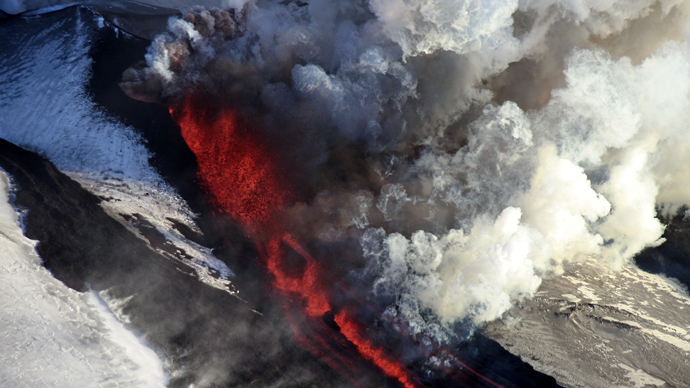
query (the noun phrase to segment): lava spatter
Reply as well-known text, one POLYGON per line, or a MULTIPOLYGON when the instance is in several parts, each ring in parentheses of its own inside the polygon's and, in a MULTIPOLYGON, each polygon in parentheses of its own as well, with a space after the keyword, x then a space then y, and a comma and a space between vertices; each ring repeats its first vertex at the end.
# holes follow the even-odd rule
MULTIPOLYGON (((301 307, 302 314, 311 322, 311 326, 321 325, 331 331, 333 336, 344 336, 363 358, 372 363, 388 376, 396 379, 407 388, 412 388, 419 385, 403 364, 372 343, 364 334, 362 324, 347 310, 341 310, 335 317, 335 322, 341 327, 340 334, 322 323, 322 317, 333 309, 329 300, 330 287, 325 283, 324 269, 294 238, 281 227, 281 212, 291 199, 289 187, 280 171, 270 144, 237 115, 233 110, 207 104, 205 97, 191 96, 169 110, 180 126, 182 135, 191 150, 197 157, 199 182, 211 197, 211 201, 221 212, 229 214, 241 224, 248 236, 256 242, 263 265, 273 278, 273 287, 301 307), (304 267, 299 276, 286 272, 284 261, 289 248, 306 260, 304 267)), ((319 356, 336 370, 345 375, 356 384, 356 367, 325 340, 325 331, 316 329, 313 333, 306 333, 289 311, 288 316, 298 343, 319 356)))
POLYGON ((196 98, 189 98, 183 105, 172 112, 181 128, 182 135, 192 152, 196 155, 199 168, 199 176, 201 183, 211 196, 215 206, 231 215, 250 232, 265 231, 273 218, 286 202, 288 194, 285 184, 279 176, 266 143, 230 110, 219 110, 201 107, 196 98))

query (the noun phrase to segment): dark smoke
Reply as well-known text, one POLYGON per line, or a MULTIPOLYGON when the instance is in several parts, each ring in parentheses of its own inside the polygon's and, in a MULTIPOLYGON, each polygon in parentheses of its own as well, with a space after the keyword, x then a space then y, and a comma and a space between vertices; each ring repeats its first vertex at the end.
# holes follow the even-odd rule
POLYGON ((417 331, 444 342, 453 337, 456 323, 480 324, 500 317, 514 302, 534 294, 543 277, 560 273, 563 264, 593 257, 618 269, 644 248, 661 244, 664 227, 656 217, 656 206, 663 203, 674 209, 690 200, 682 182, 687 166, 683 128, 689 107, 690 65, 684 36, 688 2, 647 0, 602 2, 506 1, 409 1, 385 0, 334 2, 324 1, 248 2, 227 10, 192 8, 183 17, 170 19, 167 32, 157 37, 147 53, 145 66, 126 70, 121 86, 130 96, 175 107, 185 96, 201 91, 238 113, 279 146, 279 159, 291 168, 291 183, 300 194, 286 214, 291 231, 318 251, 342 243, 341 256, 356 257, 340 268, 352 284, 369 289, 368 298, 417 331))

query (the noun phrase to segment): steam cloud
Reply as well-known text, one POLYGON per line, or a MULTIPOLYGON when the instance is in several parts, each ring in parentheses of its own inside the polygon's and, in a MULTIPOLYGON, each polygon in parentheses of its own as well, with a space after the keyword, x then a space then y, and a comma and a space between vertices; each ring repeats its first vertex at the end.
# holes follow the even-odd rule
POLYGON ((355 0, 343 1, 317 0, 281 2, 233 2, 227 10, 192 8, 183 19, 170 19, 169 30, 152 43, 144 65, 125 72, 121 86, 133 97, 172 104, 183 92, 203 90, 233 101, 241 113, 262 123, 261 129, 283 146, 283 157, 297 160, 313 199, 287 209, 293 232, 311 241, 334 242, 356 239, 367 265, 357 273, 371 282, 369 297, 386 306, 386 315, 404 318, 414 330, 444 339, 456 321, 480 323, 499 318, 514 302, 535 292, 543 277, 560 273, 564 264, 594 257, 613 268, 621 268, 641 249, 660 243, 664 227, 655 217, 659 207, 673 211, 690 201, 690 141, 685 133, 690 114, 690 46, 684 36, 690 2, 678 0, 595 1, 515 0, 355 0))

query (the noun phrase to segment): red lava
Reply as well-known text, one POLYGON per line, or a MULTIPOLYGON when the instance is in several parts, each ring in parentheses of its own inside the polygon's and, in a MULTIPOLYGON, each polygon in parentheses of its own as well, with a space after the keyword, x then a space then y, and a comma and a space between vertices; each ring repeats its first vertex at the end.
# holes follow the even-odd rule
MULTIPOLYGON (((282 211, 289 202, 291 194, 272 151, 271 145, 231 110, 208 107, 204 98, 197 96, 192 96, 170 110, 181 128, 182 136, 198 159, 200 184, 211 196, 214 205, 221 211, 229 214, 238 221, 257 245, 262 263, 273 277, 273 287, 292 300, 299 300, 305 315, 312 321, 313 325, 322 324, 321 317, 332 308, 329 298, 330 286, 325 283, 324 268, 290 235, 281 226, 282 211), (288 274, 283 268, 286 251, 288 247, 304 258, 306 263, 300 275, 288 274)), ((375 365, 388 376, 396 379, 407 388, 412 388, 419 385, 403 364, 375 345, 364 335, 365 331, 362 324, 345 308, 336 314, 335 320, 341 329, 341 333, 358 351, 362 357, 375 365)), ((297 342, 316 354, 342 373, 342 365, 352 370, 352 364, 342 357, 321 354, 318 348, 332 349, 320 335, 309 336, 290 318, 297 342)))

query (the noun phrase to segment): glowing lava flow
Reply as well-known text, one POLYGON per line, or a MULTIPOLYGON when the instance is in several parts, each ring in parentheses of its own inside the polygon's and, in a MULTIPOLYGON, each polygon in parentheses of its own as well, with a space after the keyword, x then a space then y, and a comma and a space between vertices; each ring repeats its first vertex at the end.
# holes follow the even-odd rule
POLYGON ((271 220, 284 205, 287 199, 288 193, 275 168, 263 141, 247 128, 238 124, 238 120, 232 111, 217 114, 211 109, 195 108, 192 103, 186 103, 175 116, 182 131, 182 135, 192 152, 196 155, 199 167, 199 176, 205 189, 213 196, 214 205, 229 213, 246 228, 250 234, 266 228, 271 220))
POLYGON ((360 334, 364 330, 360 326, 361 324, 353 319, 351 315, 347 313, 347 310, 343 310, 335 316, 335 321, 341 328, 341 332, 355 345, 362 356, 368 360, 373 362, 383 370, 390 376, 395 378, 399 381, 406 387, 414 387, 415 385, 408 373, 399 362, 392 359, 380 348, 373 346, 374 345, 360 334))
MULTIPOLYGON (((290 193, 279 170, 270 147, 260 136, 240 120, 233 112, 226 109, 213 109, 205 106, 202 98, 192 97, 170 111, 181 127, 182 136, 197 158, 200 182, 212 197, 214 204, 221 210, 228 213, 241 223, 247 233, 256 243, 265 266, 273 277, 273 286, 289 297, 300 300, 305 314, 314 322, 320 323, 322 316, 333 309, 328 299, 329 287, 325 282, 323 269, 315 259, 293 238, 282 229, 280 219, 282 210, 289 200, 290 193), (283 268, 287 245, 307 261, 300 276, 289 275, 283 268)), ((354 345, 363 357, 374 364, 390 377, 395 378, 407 388, 412 388, 418 385, 402 363, 392 358, 362 335, 363 330, 360 323, 346 310, 341 310, 335 318, 343 336, 354 345)), ((296 338, 304 343, 310 337, 293 323, 296 338)), ((340 363, 351 368, 347 360, 340 358, 340 363)), ((320 353, 315 347, 307 344, 310 350, 320 353)), ((330 347, 317 339, 321 346, 330 347)))

